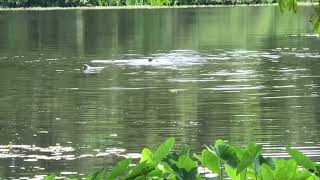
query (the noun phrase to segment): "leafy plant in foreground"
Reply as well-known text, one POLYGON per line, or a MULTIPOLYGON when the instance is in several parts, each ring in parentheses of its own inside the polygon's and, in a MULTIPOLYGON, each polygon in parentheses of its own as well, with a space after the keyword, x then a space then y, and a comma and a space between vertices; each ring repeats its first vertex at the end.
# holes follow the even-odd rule
POLYGON ((234 147, 226 144, 223 141, 217 140, 214 146, 207 147, 207 149, 203 150, 201 156, 195 155, 203 165, 212 171, 219 174, 219 178, 223 179, 224 172, 233 180, 244 180, 248 179, 263 180, 314 180, 319 179, 319 168, 317 168, 316 163, 311 160, 300 152, 294 149, 287 148, 288 153, 291 155, 292 159, 287 160, 279 159, 274 160, 270 158, 263 157, 262 152, 262 145, 250 144, 245 148, 234 147), (298 167, 302 165, 302 169, 298 167))
MULTIPOLYGON (((110 172, 107 167, 103 167, 91 176, 84 178, 90 180, 112 180, 116 179, 127 180, 147 180, 152 179, 175 180, 196 180, 205 179, 199 174, 198 167, 198 163, 193 158, 197 159, 206 168, 210 171, 219 175, 219 179, 221 180, 227 177, 232 180, 246 180, 250 179, 257 180, 320 180, 320 167, 314 162, 297 150, 287 147, 286 150, 292 159, 274 159, 262 156, 262 145, 250 144, 246 147, 238 147, 230 145, 221 140, 217 140, 214 145, 208 146, 198 155, 195 154, 190 158, 190 147, 185 144, 179 152, 173 152, 172 149, 175 142, 174 138, 169 138, 157 148, 154 152, 147 148, 142 149, 140 161, 133 167, 132 162, 129 158, 117 163, 110 172)), ((50 175, 45 178, 45 180, 54 180, 56 176, 50 175)), ((72 179, 77 180, 77 178, 72 179)))

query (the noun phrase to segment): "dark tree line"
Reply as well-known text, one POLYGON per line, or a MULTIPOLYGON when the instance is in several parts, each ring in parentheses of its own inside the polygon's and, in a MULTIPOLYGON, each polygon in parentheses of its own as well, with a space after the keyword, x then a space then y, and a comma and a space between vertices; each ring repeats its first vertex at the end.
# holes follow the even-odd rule
POLYGON ((224 5, 245 4, 256 4, 271 3, 275 3, 276 0, 168 0, 170 1, 162 0, 0 0, 0 7, 65 7, 88 6, 115 6, 138 5, 171 5, 169 6, 178 5, 224 5))

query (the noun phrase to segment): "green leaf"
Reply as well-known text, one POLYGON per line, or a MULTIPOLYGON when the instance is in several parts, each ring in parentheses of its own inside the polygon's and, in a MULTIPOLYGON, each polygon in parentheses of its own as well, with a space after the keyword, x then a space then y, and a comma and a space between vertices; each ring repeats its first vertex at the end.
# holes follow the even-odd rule
POLYGON ((296 180, 305 180, 309 178, 309 177, 313 175, 307 170, 305 169, 302 170, 297 172, 294 177, 295 179, 296 180))
POLYGON ((275 164, 274 160, 270 157, 264 158, 266 157, 263 157, 260 153, 259 160, 260 158, 260 163, 261 165, 264 164, 268 165, 273 171, 275 168, 275 164))
POLYGON ((175 163, 178 168, 184 169, 188 172, 195 168, 197 168, 197 163, 188 157, 184 155, 181 155, 179 158, 178 162, 175 163))
POLYGON ((233 146, 233 148, 236 152, 239 159, 243 159, 242 158, 245 152, 245 149, 240 147, 233 146))
POLYGON ((162 162, 161 165, 163 165, 163 168, 160 169, 165 173, 167 177, 166 179, 172 180, 173 179, 175 180, 176 179, 175 177, 175 173, 173 169, 172 169, 168 163, 164 162, 162 162))
POLYGON ((148 178, 146 179, 163 179, 164 175, 162 171, 160 169, 157 169, 153 170, 149 173, 147 175, 148 178))
POLYGON ((194 157, 203 164, 203 162, 202 155, 193 154, 193 158, 194 157))
POLYGON ((261 167, 261 175, 263 180, 271 180, 275 179, 273 177, 273 171, 270 166, 266 165, 267 164, 262 164, 261 167))
POLYGON ((224 144, 219 144, 221 143, 215 145, 215 147, 216 153, 219 158, 220 159, 224 161, 229 165, 234 168, 236 168, 239 161, 236 151, 230 145, 224 144))
POLYGON ((190 155, 190 147, 186 144, 184 144, 180 153, 180 155, 184 155, 189 157, 190 155))
POLYGON ((222 140, 219 139, 215 141, 215 146, 222 144, 224 144, 226 143, 222 140))
POLYGON ((252 180, 257 180, 261 175, 261 173, 259 174, 256 173, 255 170, 248 168, 246 170, 241 172, 240 175, 245 176, 244 178, 252 180))
MULTIPOLYGON (((260 145, 253 144, 249 144, 242 158, 237 167, 237 169, 236 174, 238 175, 240 173, 254 162, 259 156, 262 150, 262 146, 260 145)), ((260 166, 260 162, 259 164, 255 164, 260 166)))
POLYGON ((141 154, 140 164, 141 163, 145 161, 150 162, 152 161, 152 153, 150 149, 146 148, 144 148, 141 154))
POLYGON ((204 166, 210 170, 215 173, 220 173, 220 162, 217 156, 209 151, 207 150, 203 150, 202 153, 201 161, 203 165, 204 166))
POLYGON ((127 169, 131 162, 131 160, 129 159, 125 159, 127 160, 123 160, 117 163, 117 164, 108 175, 106 179, 109 180, 115 179, 115 178, 124 173, 126 169, 127 169))
POLYGON ((320 16, 319 18, 318 13, 320 14, 320 6, 318 6, 316 10, 315 8, 315 10, 317 13, 316 13, 312 16, 311 16, 310 20, 312 23, 314 28, 314 32, 319 33, 320 33, 320 19, 319 21, 320 16))
POLYGON ((197 179, 198 173, 198 168, 196 167, 188 171, 185 170, 187 169, 181 168, 175 170, 176 179, 179 180, 193 180, 197 179))
POLYGON ((293 149, 289 147, 286 147, 287 151, 290 155, 296 162, 298 165, 302 166, 307 169, 317 170, 316 169, 316 163, 312 161, 306 156, 302 153, 295 149, 293 149))
POLYGON ((45 177, 44 180, 54 180, 55 179, 55 175, 53 174, 50 175, 45 177))
POLYGON ((311 176, 304 180, 319 180, 320 178, 314 175, 311 176))
POLYGON ((282 159, 278 160, 276 160, 276 168, 274 172, 274 180, 287 180, 292 179, 294 175, 298 169, 298 167, 295 161, 291 159, 287 161, 282 159))
POLYGON ((170 138, 168 139, 164 142, 164 143, 159 146, 159 147, 155 152, 153 156, 153 160, 156 161, 160 161, 168 155, 172 148, 175 142, 175 139, 174 138, 170 138))
POLYGON ((137 165, 137 166, 130 170, 129 174, 128 175, 125 179, 129 180, 130 178, 130 180, 142 175, 147 174, 153 170, 154 170, 156 165, 153 163, 147 163, 146 161, 144 162, 143 162, 137 165))
POLYGON ((102 167, 102 168, 95 172, 92 177, 91 180, 99 180, 104 179, 105 175, 107 171, 107 168, 106 167, 102 167))
MULTIPOLYGON (((225 167, 225 171, 227 174, 231 179, 232 180, 238 180, 238 176, 236 174, 236 169, 235 169, 230 166, 226 164, 223 166, 225 167)), ((221 175, 219 174, 219 176, 223 176, 221 175)))

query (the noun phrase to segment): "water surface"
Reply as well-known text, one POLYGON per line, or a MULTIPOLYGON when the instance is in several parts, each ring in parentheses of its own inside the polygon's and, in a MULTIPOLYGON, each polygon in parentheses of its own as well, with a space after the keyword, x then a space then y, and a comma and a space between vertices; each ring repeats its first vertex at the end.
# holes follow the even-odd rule
POLYGON ((124 157, 136 157, 142 147, 154 148, 166 138, 172 136, 176 138, 178 146, 184 143, 191 144, 193 152, 199 152, 203 145, 212 143, 216 139, 221 138, 235 145, 244 145, 250 142, 262 143, 268 156, 284 156, 283 147, 287 145, 296 147, 316 160, 320 158, 320 118, 319 109, 320 65, 319 38, 313 34, 308 19, 313 10, 309 7, 301 7, 296 15, 280 13, 277 7, 238 7, 167 9, 64 10, 42 11, 0 11, 0 178, 5 179, 22 179, 39 178, 43 175, 53 172, 60 176, 80 176, 96 169, 102 164, 112 165, 116 161, 124 157), (81 70, 83 64, 102 68, 98 70, 86 71, 81 70), (155 59, 149 63, 148 58, 155 59))

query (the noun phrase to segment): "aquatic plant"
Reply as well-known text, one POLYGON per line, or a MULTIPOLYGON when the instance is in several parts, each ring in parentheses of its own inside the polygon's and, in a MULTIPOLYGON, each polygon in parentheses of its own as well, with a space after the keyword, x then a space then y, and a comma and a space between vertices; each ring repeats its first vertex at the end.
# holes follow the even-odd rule
MULTIPOLYGON (((190 149, 188 145, 184 145, 179 152, 172 151, 175 142, 175 138, 169 138, 154 151, 144 147, 141 153, 140 161, 136 164, 132 165, 132 160, 128 159, 123 160, 117 163, 111 171, 105 166, 100 169, 91 176, 86 177, 85 179, 98 180, 111 180, 115 179, 132 180, 162 179, 179 180, 198 180, 206 178, 199 172, 199 167, 198 162, 212 173, 218 174, 218 178, 221 180, 227 177, 232 180, 245 180, 249 179, 260 180, 320 180, 320 166, 318 165, 296 149, 288 147, 286 149, 292 159, 275 159, 262 156, 262 146, 257 144, 250 144, 245 147, 239 147, 230 145, 219 139, 212 145, 207 146, 199 155, 195 154, 190 157, 190 149)), ((54 180, 56 176, 50 175, 45 178, 45 180, 54 180)), ((74 180, 78 178, 72 178, 74 180)))

